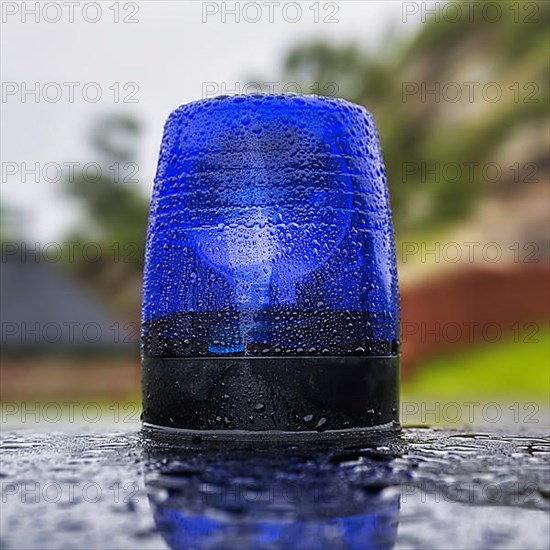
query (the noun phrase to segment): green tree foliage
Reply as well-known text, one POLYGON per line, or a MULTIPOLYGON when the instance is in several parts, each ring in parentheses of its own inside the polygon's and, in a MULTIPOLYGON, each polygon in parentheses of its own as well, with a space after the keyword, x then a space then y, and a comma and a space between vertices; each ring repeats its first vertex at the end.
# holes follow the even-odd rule
POLYGON ((97 261, 89 261, 84 257, 76 266, 80 276, 90 283, 101 293, 106 295, 115 309, 131 318, 137 318, 139 310, 139 294, 136 290, 140 284, 143 264, 148 206, 148 201, 139 190, 137 178, 139 171, 135 161, 139 124, 129 117, 114 116, 99 120, 90 134, 90 141, 97 155, 97 162, 101 167, 101 177, 82 173, 66 178, 66 188, 79 202, 84 212, 83 220, 68 240, 79 243, 82 247, 91 242, 96 243, 101 252, 97 261))
MULTIPOLYGON (((498 161, 502 170, 502 185, 510 184, 515 174, 499 157, 499 151, 518 131, 547 125, 549 110, 548 24, 550 2, 530 2, 527 11, 522 3, 501 1, 490 12, 483 12, 483 3, 469 3, 474 12, 464 4, 459 21, 443 17, 422 24, 418 33, 412 40, 388 43, 376 58, 362 51, 358 44, 334 45, 322 41, 298 46, 287 55, 282 74, 282 82, 298 82, 303 90, 319 89, 322 95, 335 95, 363 105, 375 115, 384 153, 397 233, 430 230, 461 219, 468 215, 479 197, 492 189, 483 178, 482 167, 498 161), (453 165, 460 167, 461 173, 456 177, 453 165), (437 177, 431 173, 438 165, 440 173, 437 177), (456 89, 462 97, 454 102, 456 89), (493 102, 494 94, 500 92, 502 96, 493 102), (493 11, 500 7, 498 21, 493 11), (498 84, 489 89, 485 86, 490 83, 498 84), (451 176, 445 177, 447 167, 451 176)), ((513 159, 523 164, 535 161, 540 168, 540 159, 547 159, 545 142, 528 157, 513 159)))

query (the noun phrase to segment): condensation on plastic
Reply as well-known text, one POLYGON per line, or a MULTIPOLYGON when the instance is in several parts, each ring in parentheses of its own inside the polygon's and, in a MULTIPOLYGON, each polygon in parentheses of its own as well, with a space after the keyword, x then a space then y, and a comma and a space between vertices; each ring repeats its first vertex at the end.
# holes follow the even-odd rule
POLYGON ((306 355, 396 355, 399 327, 398 290, 393 232, 384 165, 373 117, 363 108, 340 99, 313 96, 228 96, 181 105, 169 116, 164 133, 150 211, 143 299, 143 354, 150 356, 190 357, 240 355, 253 356, 306 355))

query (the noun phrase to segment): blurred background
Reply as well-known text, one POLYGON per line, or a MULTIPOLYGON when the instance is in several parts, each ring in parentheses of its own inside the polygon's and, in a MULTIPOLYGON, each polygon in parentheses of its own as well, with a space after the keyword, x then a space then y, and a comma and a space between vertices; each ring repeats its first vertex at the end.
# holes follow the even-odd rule
POLYGON ((282 2, 270 8, 265 2, 156 2, 102 2, 99 11, 78 3, 71 14, 63 3, 2 3, 1 256, 1 316, 0 394, 3 426, 54 425, 59 421, 139 423, 139 323, 144 243, 149 201, 164 121, 170 111, 184 102, 221 94, 265 92, 334 95, 364 105, 377 120, 388 175, 399 259, 402 315, 402 420, 404 424, 548 425, 550 392, 549 181, 549 2, 282 2))

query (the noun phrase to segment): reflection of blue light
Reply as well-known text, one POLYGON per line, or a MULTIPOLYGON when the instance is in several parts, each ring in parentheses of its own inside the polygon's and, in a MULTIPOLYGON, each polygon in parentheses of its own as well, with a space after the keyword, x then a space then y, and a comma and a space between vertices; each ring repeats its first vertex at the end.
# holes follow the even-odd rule
POLYGON ((152 203, 147 247, 143 313, 146 354, 153 355, 192 356, 239 353, 244 355, 297 353, 348 355, 382 353, 375 345, 384 341, 390 349, 398 335, 397 287, 392 229, 383 163, 372 117, 359 107, 340 100, 309 97, 271 96, 239 96, 198 102, 179 108, 169 117, 164 134, 152 203))
POLYGON ((186 514, 183 510, 155 505, 155 523, 172 550, 212 548, 234 548, 228 541, 238 541, 238 548, 244 550, 251 548, 283 548, 288 549, 335 548, 357 549, 372 548, 381 550, 393 548, 396 540, 399 510, 399 497, 395 497, 381 505, 379 509, 370 513, 350 516, 290 521, 264 520, 249 521, 239 524, 238 520, 226 521, 198 515, 186 514))
POLYGON ((394 465, 393 455, 371 455, 371 451, 317 449, 299 451, 282 448, 246 450, 237 447, 205 449, 201 446, 184 449, 153 446, 149 460, 153 468, 146 471, 145 484, 157 529, 172 549, 236 548, 243 550, 261 548, 300 549, 335 548, 362 549, 366 548, 385 549, 393 548, 397 537, 400 508, 400 494, 392 488, 394 465))

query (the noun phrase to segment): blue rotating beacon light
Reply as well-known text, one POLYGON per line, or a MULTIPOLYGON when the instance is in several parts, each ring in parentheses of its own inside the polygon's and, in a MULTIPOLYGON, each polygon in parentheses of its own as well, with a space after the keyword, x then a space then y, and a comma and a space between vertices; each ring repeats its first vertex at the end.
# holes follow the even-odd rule
POLYGON ((339 99, 304 96, 255 95, 224 97, 194 102, 176 109, 166 122, 151 205, 147 240, 142 315, 143 417, 145 429, 176 429, 180 435, 229 439, 300 440, 358 436, 398 430, 399 330, 398 288, 393 233, 385 172, 373 117, 361 107, 339 99))

